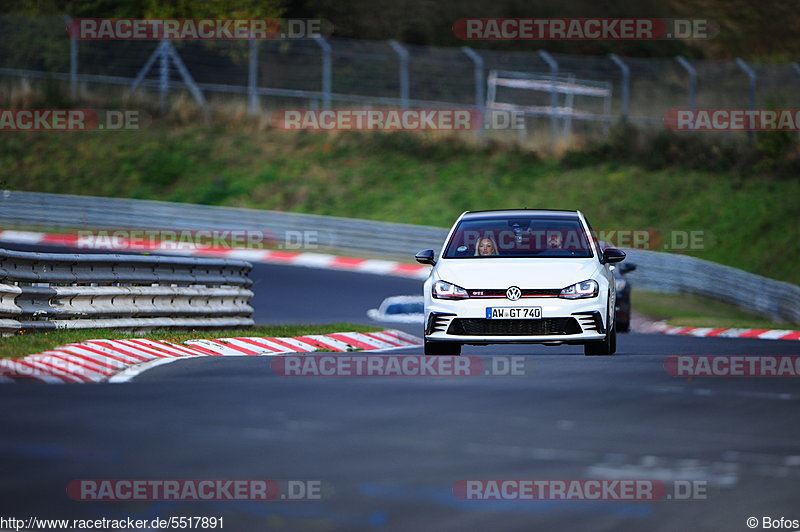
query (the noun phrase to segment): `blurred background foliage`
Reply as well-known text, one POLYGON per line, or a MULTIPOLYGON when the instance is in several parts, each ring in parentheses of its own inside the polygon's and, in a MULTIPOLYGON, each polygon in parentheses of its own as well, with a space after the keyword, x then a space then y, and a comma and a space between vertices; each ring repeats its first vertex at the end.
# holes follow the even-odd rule
POLYGON ((648 17, 714 20, 720 27, 719 35, 710 40, 623 41, 470 41, 472 47, 522 51, 544 48, 552 52, 599 55, 611 53, 632 57, 669 57, 680 55, 696 59, 726 59, 741 57, 756 61, 777 62, 796 60, 800 53, 800 7, 796 1, 773 0, 607 0, 600 2, 593 0, 438 0, 209 0, 200 2, 187 0, 7 0, 0 5, 0 14, 88 17, 180 17, 246 18, 255 17, 319 18, 329 21, 335 26, 334 36, 370 40, 396 39, 407 44, 457 46, 466 44, 453 35, 452 23, 459 18, 524 17, 548 18, 573 17, 648 17))

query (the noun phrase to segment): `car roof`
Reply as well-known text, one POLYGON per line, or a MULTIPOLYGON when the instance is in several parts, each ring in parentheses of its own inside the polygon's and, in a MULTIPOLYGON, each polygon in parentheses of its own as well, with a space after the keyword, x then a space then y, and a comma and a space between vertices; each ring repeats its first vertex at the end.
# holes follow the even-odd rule
POLYGON ((473 211, 468 211, 463 214, 462 219, 480 219, 491 218, 499 216, 537 216, 574 218, 579 215, 578 211, 572 210, 531 209, 507 209, 505 210, 495 210, 473 211))

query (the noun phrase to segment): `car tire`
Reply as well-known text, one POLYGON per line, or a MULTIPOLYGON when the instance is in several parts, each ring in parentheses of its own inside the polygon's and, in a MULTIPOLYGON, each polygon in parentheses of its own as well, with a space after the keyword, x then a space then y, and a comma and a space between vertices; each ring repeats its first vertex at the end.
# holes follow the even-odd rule
POLYGON ((616 327, 616 331, 622 333, 626 333, 630 331, 630 321, 628 320, 626 321, 618 321, 616 327))
POLYGON ((617 347, 617 339, 616 328, 614 328, 611 332, 611 347, 609 355, 613 355, 616 353, 617 347))
POLYGON ((431 342, 426 339, 424 342, 424 354, 427 356, 460 356, 461 352, 461 344, 454 342, 431 342))

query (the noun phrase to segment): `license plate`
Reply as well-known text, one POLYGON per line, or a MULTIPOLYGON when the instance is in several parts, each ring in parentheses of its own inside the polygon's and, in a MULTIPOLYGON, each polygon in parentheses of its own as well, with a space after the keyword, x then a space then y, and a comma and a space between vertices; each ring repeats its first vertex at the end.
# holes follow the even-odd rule
POLYGON ((486 307, 486 319, 540 319, 542 315, 541 307, 486 307))

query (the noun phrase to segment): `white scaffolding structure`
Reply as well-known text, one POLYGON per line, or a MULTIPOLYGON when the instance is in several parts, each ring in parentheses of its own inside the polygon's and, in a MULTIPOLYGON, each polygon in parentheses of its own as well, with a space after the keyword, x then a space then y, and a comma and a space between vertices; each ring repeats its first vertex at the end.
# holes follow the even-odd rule
POLYGON ((605 81, 579 80, 572 74, 558 75, 511 71, 491 70, 488 77, 487 109, 521 112, 531 116, 547 116, 559 118, 562 123, 561 131, 565 138, 571 135, 573 119, 605 122, 607 126, 611 119, 612 83, 605 81), (549 94, 556 105, 524 105, 516 103, 497 101, 497 86, 507 88, 549 94), (599 114, 575 108, 575 96, 598 98, 603 99, 603 113, 599 114))

